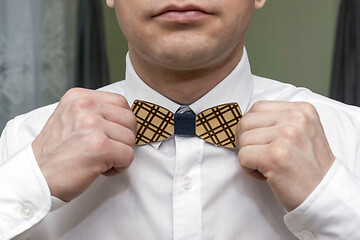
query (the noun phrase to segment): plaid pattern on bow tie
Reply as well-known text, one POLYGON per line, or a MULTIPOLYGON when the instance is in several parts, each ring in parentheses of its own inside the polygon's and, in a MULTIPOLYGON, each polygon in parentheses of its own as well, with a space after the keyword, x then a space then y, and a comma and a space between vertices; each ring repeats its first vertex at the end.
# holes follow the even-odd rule
MULTIPOLYGON (((235 137, 236 127, 238 122, 242 116, 240 109, 237 103, 229 103, 210 108, 203 111, 197 115, 194 122, 195 126, 195 135, 210 143, 220 146, 231 148, 235 148, 235 137)), ((155 104, 139 100, 135 100, 132 106, 132 110, 137 118, 137 124, 136 145, 142 145, 160 141, 161 141, 173 135, 175 127, 174 114, 170 111, 162 107, 155 104)))

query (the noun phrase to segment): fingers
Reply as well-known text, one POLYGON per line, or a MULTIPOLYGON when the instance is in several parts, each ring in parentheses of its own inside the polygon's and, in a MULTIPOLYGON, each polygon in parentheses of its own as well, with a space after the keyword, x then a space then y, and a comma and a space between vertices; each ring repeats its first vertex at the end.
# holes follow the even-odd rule
POLYGON ((105 119, 111 122, 121 125, 130 129, 135 133, 136 131, 136 119, 129 106, 126 99, 122 95, 113 93, 76 88, 68 91, 62 99, 61 105, 63 105, 58 108, 63 108, 62 113, 63 111, 64 118, 70 118, 76 116, 85 116, 85 120, 80 123, 85 123, 85 126, 88 122, 91 125, 93 121, 96 121, 96 119, 91 119, 91 115, 100 115, 105 119))
POLYGON ((315 108, 312 104, 305 102, 293 102, 273 101, 259 101, 255 103, 254 103, 249 112, 273 112, 294 111, 301 111, 305 113, 306 115, 310 116, 314 115, 318 116, 317 112, 315 108))
POLYGON ((130 124, 125 122, 125 126, 120 124, 105 120, 101 116, 95 115, 86 115, 81 117, 77 121, 76 125, 79 130, 88 131, 92 131, 96 129, 103 131, 106 135, 106 136, 115 141, 121 142, 126 144, 133 147, 135 140, 135 135, 134 130, 126 126, 130 124))
POLYGON ((117 173, 122 169, 130 164, 134 156, 132 147, 135 143, 136 123, 136 119, 128 104, 126 99, 122 95, 108 92, 96 91, 77 88, 68 91, 63 98, 63 104, 67 106, 66 111, 67 115, 73 115, 75 119, 75 128, 89 133, 85 136, 99 138, 98 140, 94 139, 95 144, 91 145, 89 151, 92 151, 94 156, 98 155, 106 163, 101 172, 107 172, 111 175, 117 173), (103 138, 104 133, 107 138, 103 138), (95 134, 90 133, 95 132, 95 134))
POLYGON ((40 168, 44 175, 51 191, 52 195, 61 199, 69 201, 76 197, 80 194, 96 179, 99 174, 112 175, 120 172, 128 167, 134 158, 134 153, 133 146, 135 142, 136 119, 129 106, 126 99, 119 94, 76 88, 68 91, 63 97, 40 133, 36 138, 32 144, 35 156, 40 168))
POLYGON ((124 143, 130 146, 134 145, 134 136, 136 132, 136 119, 129 106, 124 96, 114 93, 77 88, 73 88, 66 93, 62 99, 66 109, 65 114, 70 118, 75 118, 75 127, 79 129, 91 129, 93 128, 102 129, 110 139, 124 143))
POLYGON ((251 146, 246 146, 241 148, 238 153, 238 157, 241 167, 248 173, 252 173, 256 171, 259 171, 265 178, 266 176, 265 175, 267 171, 266 167, 264 166, 264 162, 266 162, 266 158, 267 158, 266 154, 267 146, 265 145, 249 145, 251 146))
MULTIPOLYGON (((105 172, 112 168, 119 170, 128 167, 131 163, 134 157, 134 151, 131 144, 125 143, 125 141, 119 141, 111 139, 105 134, 103 130, 94 127, 87 132, 79 132, 69 141, 74 144, 70 147, 67 143, 68 152, 73 152, 78 159, 68 159, 72 162, 71 165, 80 164, 82 170, 89 169, 93 172, 100 174, 105 172)), ((65 165, 65 162, 61 163, 65 165)))
POLYGON ((265 180, 268 178, 264 177, 264 175, 257 170, 253 169, 249 169, 245 167, 242 166, 243 171, 252 177, 260 181, 267 181, 265 180))
POLYGON ((130 146, 126 144, 119 142, 110 140, 111 144, 110 150, 108 156, 106 156, 106 159, 108 163, 107 168, 102 172, 104 175, 111 176, 121 172, 129 166, 134 158, 134 149, 130 146))
POLYGON ((321 129, 321 124, 317 113, 315 109, 311 104, 298 102, 294 103, 286 102, 270 102, 262 101, 254 104, 248 113, 246 113, 240 121, 238 125, 237 132, 238 135, 249 130, 253 129, 270 127, 276 125, 293 126, 297 128, 305 130, 309 136, 314 136, 316 129, 321 129))
POLYGON ((270 127, 265 127, 252 129, 245 131, 240 134, 239 134, 237 143, 239 148, 250 145, 259 145, 268 144, 276 138, 277 134, 277 128, 276 126, 272 126, 270 127))
POLYGON ((237 130, 237 146, 239 147, 238 158, 240 164, 244 172, 259 180, 266 180, 277 198, 287 210, 295 209, 312 191, 322 179, 334 161, 334 157, 332 153, 323 130, 319 117, 314 107, 310 103, 296 102, 261 101, 254 104, 239 122, 237 130))
POLYGON ((131 130, 135 133, 136 133, 136 129, 137 123, 136 118, 133 112, 129 109, 127 109, 115 106, 115 105, 108 104, 101 108, 99 113, 104 119, 109 121, 123 126, 131 130))
POLYGON ((239 124, 237 130, 240 134, 240 132, 245 132, 252 129, 269 127, 273 126, 277 123, 278 119, 279 113, 275 112, 248 112, 240 119, 239 124))
MULTIPOLYGON (((242 164, 241 158, 246 157, 242 153, 246 150, 252 157, 245 158, 253 162, 254 166, 246 162, 246 165, 240 164, 245 168, 256 170, 258 166, 255 160, 258 158, 266 159, 271 153, 268 148, 264 150, 265 146, 268 146, 275 141, 284 143, 285 144, 297 145, 301 147, 305 146, 310 137, 315 133, 314 125, 307 114, 312 114, 308 104, 270 101, 262 101, 254 104, 250 111, 240 120, 237 130, 237 144, 240 149, 239 154, 239 160, 242 164), (306 113, 302 111, 305 109, 306 113), (262 152, 268 152, 265 154, 262 152)), ((262 173, 265 172, 258 170, 262 173)))

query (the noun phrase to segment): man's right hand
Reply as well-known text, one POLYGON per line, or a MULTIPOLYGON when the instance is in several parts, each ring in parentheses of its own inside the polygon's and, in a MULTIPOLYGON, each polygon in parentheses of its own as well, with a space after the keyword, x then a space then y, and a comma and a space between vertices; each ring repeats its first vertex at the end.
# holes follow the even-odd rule
POLYGON ((54 112, 50 117, 47 123, 32 144, 32 146, 36 159, 50 189, 52 196, 59 198, 65 201, 70 201, 78 196, 87 189, 96 178, 102 174, 109 176, 117 174, 127 168, 132 162, 134 155, 133 146, 135 142, 136 119, 124 97, 119 94, 76 88, 70 90, 63 96, 54 112))

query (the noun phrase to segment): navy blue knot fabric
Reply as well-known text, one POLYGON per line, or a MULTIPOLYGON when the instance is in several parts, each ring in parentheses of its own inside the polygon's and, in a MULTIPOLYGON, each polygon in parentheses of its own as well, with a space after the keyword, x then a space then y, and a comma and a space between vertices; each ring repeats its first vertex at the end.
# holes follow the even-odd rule
POLYGON ((176 113, 174 116, 174 134, 184 135, 188 135, 195 136, 195 129, 196 115, 194 114, 183 113, 183 114, 176 113))
POLYGON ((177 111, 174 115, 174 134, 185 135, 191 136, 195 136, 196 134, 195 125, 196 127, 196 116, 192 110, 187 106, 186 105, 182 105, 177 111))

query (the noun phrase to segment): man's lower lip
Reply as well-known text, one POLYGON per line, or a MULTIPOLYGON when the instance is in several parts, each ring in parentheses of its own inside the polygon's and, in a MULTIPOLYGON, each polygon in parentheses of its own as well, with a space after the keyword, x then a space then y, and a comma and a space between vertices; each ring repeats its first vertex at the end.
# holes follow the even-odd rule
POLYGON ((159 18, 166 21, 173 22, 186 23, 199 20, 208 15, 208 14, 205 13, 200 11, 192 10, 188 10, 190 11, 170 11, 157 16, 157 18, 159 18))

